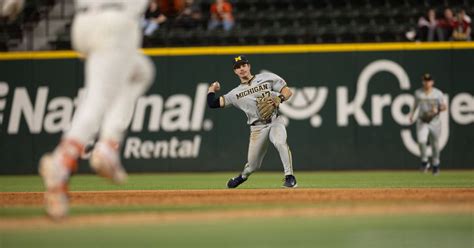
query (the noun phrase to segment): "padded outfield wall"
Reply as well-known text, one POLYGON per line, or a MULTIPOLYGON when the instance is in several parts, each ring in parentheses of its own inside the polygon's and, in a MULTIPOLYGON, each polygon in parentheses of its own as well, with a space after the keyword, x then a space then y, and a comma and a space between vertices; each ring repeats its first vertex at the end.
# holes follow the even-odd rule
MULTIPOLYGON (((293 154, 295 170, 357 169, 414 169, 419 165, 414 126, 408 123, 408 114, 414 99, 411 93, 421 85, 420 77, 425 71, 433 74, 436 86, 445 92, 449 110, 441 115, 443 130, 440 143, 442 147, 442 167, 447 168, 474 168, 474 81, 473 77, 474 59, 474 43, 390 43, 379 44, 234 47, 171 48, 144 50, 152 57, 157 69, 155 83, 147 94, 138 100, 128 135, 123 145, 122 155, 128 171, 137 172, 160 171, 239 171, 246 161, 249 132, 245 115, 236 109, 209 110, 205 103, 208 84, 216 80, 220 81, 224 93, 240 83, 231 68, 231 54, 247 54, 254 72, 271 71, 283 77, 294 91, 293 99, 281 106, 281 112, 288 122, 288 140, 293 154)), ((74 52, 0 53, 0 174, 36 173, 39 156, 56 145, 62 131, 68 127, 77 104, 81 99, 83 80, 83 63, 74 52)), ((270 148, 261 170, 282 170, 276 151, 270 148)), ((89 171, 83 161, 80 171, 89 171)))

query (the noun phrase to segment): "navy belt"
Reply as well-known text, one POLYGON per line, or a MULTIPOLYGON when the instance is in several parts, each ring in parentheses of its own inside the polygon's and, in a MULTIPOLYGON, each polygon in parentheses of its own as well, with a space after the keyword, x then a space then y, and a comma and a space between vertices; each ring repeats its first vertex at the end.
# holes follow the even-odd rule
MULTIPOLYGON (((263 125, 267 124, 272 123, 273 119, 272 121, 273 118, 270 118, 266 120, 260 120, 255 122, 251 124, 251 126, 262 125, 263 125)), ((276 114, 275 117, 275 119, 280 115, 276 114)))
POLYGON ((272 120, 270 119, 266 120, 263 120, 257 121, 251 124, 251 126, 254 126, 268 124, 272 122, 272 120))

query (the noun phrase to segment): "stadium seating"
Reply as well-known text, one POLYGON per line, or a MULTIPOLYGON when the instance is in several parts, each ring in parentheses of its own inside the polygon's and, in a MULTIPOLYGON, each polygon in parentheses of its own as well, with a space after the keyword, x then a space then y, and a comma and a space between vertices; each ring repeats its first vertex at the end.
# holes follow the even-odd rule
MULTIPOLYGON (((382 42, 405 41, 405 34, 410 28, 414 28, 419 17, 424 14, 429 7, 435 7, 440 14, 444 7, 463 8, 472 16, 474 12, 474 2, 470 0, 238 0, 230 1, 233 5, 236 24, 233 30, 228 32, 220 31, 207 31, 207 20, 212 0, 199 0, 204 18, 195 28, 191 29, 178 26, 173 21, 173 17, 152 36, 144 41, 144 47, 184 46, 285 44, 330 43, 373 42, 382 42)), ((27 1, 34 4, 24 10, 24 18, 15 25, 3 25, 1 30, 6 30, 9 35, 0 35, 0 40, 11 42, 11 39, 21 39, 22 34, 21 29, 25 27, 25 23, 37 21, 43 17, 42 12, 47 11, 49 6, 54 4, 54 0, 27 1)), ((70 49, 70 30, 71 16, 67 23, 54 38, 49 41, 50 49, 70 49)))
MULTIPOLYGON (((227 33, 220 31, 217 36, 214 32, 202 32, 206 27, 206 21, 201 24, 200 30, 195 31, 183 30, 196 38, 173 42, 161 35, 167 32, 175 33, 181 28, 174 26, 163 32, 158 32, 149 44, 153 46, 211 45, 287 44, 324 43, 373 42, 383 42, 406 41, 405 34, 410 28, 415 27, 419 17, 424 14, 428 7, 434 7, 441 11, 443 7, 464 8, 469 12, 474 7, 470 0, 239 0, 233 2, 236 27, 231 31, 227 33)), ((206 16, 210 5, 210 0, 201 1, 201 6, 206 16)))

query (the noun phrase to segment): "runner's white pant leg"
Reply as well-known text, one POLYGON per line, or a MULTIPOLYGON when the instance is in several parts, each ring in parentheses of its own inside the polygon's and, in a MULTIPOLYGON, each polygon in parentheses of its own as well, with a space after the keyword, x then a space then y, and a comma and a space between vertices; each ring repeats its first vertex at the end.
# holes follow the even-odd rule
POLYGON ((137 53, 134 60, 133 70, 129 78, 128 82, 125 83, 118 93, 105 116, 101 129, 101 139, 110 140, 120 143, 122 142, 133 115, 136 102, 136 100, 148 90, 152 83, 154 78, 155 72, 153 64, 150 59, 142 54, 137 53))
POLYGON ((65 137, 75 139, 84 144, 95 138, 105 116, 107 112, 111 110, 116 97, 122 92, 125 85, 132 77, 134 69, 136 55, 140 40, 140 29, 137 21, 121 12, 114 11, 100 12, 91 11, 89 12, 76 14, 73 22, 72 33, 72 38, 74 49, 86 56, 85 69, 85 96, 79 106, 72 121, 70 130, 65 133, 65 137))
POLYGON ((84 144, 94 139, 98 132, 105 114, 110 108, 119 93, 124 86, 127 78, 130 78, 131 73, 131 61, 129 55, 121 52, 119 53, 113 50, 107 50, 105 51, 99 51, 90 53, 85 63, 86 77, 85 97, 82 100, 72 121, 70 130, 65 133, 65 137, 74 139, 84 144))

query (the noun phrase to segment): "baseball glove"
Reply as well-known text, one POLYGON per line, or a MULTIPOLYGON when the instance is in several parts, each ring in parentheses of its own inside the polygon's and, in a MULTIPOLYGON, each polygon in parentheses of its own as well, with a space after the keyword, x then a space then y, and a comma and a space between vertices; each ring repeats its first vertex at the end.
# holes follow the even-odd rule
POLYGON ((281 103, 281 99, 277 96, 266 96, 257 99, 257 106, 259 113, 260 116, 262 120, 266 120, 270 119, 272 115, 276 108, 278 108, 279 104, 281 103))
POLYGON ((429 123, 432 121, 433 117, 432 115, 423 115, 425 116, 420 116, 420 119, 422 122, 429 123))
POLYGON ((436 117, 437 113, 433 111, 430 112, 425 114, 421 116, 420 115, 420 119, 422 122, 429 123, 436 117))

